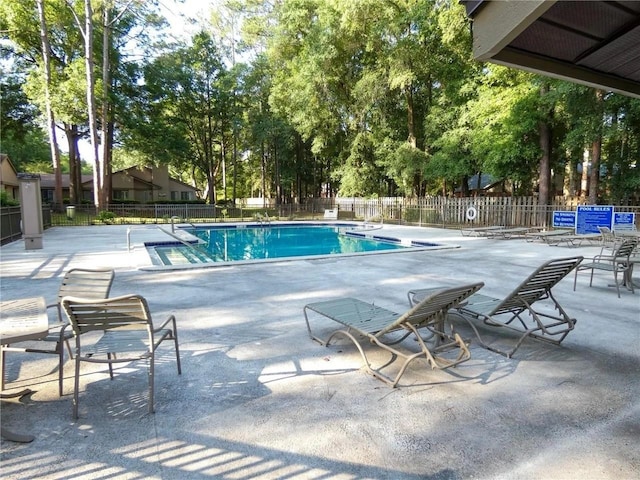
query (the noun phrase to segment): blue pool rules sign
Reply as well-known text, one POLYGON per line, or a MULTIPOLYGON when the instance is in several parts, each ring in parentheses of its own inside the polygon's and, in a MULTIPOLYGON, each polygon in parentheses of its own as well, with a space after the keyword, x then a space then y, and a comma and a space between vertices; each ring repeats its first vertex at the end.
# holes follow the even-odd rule
POLYGON ((598 226, 609 227, 607 228, 613 229, 614 212, 614 206, 587 205, 577 206, 575 229, 576 227, 576 234, 580 234, 599 233, 598 226))
POLYGON ((635 213, 631 212, 614 212, 614 231, 630 231, 635 229, 635 213))
POLYGON ((572 211, 553 211, 553 220, 552 224, 554 228, 567 228, 574 229, 576 220, 576 212, 572 211))

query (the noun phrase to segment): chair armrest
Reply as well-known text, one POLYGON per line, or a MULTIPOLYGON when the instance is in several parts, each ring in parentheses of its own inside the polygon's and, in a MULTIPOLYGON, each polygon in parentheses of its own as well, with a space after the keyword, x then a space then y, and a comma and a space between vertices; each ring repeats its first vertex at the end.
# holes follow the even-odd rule
MULTIPOLYGON (((61 325, 60 332, 60 338, 63 339, 65 338, 65 331, 67 331, 67 329, 71 327, 71 324, 67 322, 61 325)), ((71 332, 74 336, 74 332, 72 330, 71 332)))
POLYGON ((606 261, 610 262, 614 260, 615 258, 615 256, 609 255, 604 255, 600 254, 595 256, 592 258, 592 261, 598 263, 602 261, 606 261))
POLYGON ((174 315, 170 315, 159 327, 154 327, 153 330, 154 333, 166 328, 167 324, 172 323, 174 332, 175 334, 176 324, 176 320, 174 315))

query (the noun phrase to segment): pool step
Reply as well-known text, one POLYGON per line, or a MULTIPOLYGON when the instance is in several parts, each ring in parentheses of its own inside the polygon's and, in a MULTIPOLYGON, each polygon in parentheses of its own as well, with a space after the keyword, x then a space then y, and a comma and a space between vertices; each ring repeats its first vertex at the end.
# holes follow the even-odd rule
POLYGON ((181 247, 177 247, 161 253, 164 258, 164 265, 178 265, 195 264, 210 263, 212 260, 202 253, 192 249, 186 249, 181 247))

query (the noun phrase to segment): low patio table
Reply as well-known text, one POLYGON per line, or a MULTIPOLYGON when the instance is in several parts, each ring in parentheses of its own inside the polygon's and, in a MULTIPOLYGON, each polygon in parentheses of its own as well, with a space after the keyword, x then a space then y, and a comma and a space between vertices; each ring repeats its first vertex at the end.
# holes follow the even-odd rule
MULTIPOLYGON (((48 321, 45 298, 41 297, 35 297, 4 301, 0 302, 0 344, 7 345, 17 342, 39 339, 47 335, 48 331, 48 321)), ((0 430, 1 437, 16 442, 28 443, 34 440, 33 436, 13 432, 2 426, 0 430)), ((13 393, 0 392, 0 399, 22 397, 31 392, 28 388, 19 392, 13 393)), ((5 360, 1 354, 1 361, 5 360)), ((0 371, 5 371, 2 367, 0 371)))

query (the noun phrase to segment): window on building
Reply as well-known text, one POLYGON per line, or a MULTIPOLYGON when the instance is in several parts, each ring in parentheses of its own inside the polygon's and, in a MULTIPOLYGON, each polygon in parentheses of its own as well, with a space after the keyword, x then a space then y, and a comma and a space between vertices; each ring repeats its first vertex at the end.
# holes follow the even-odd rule
POLYGON ((113 193, 113 199, 121 201, 130 199, 129 198, 129 191, 127 190, 114 190, 113 193))
POLYGON ((190 196, 190 192, 188 191, 182 191, 181 193, 180 191, 181 198, 179 199, 184 200, 191 200, 190 196))

